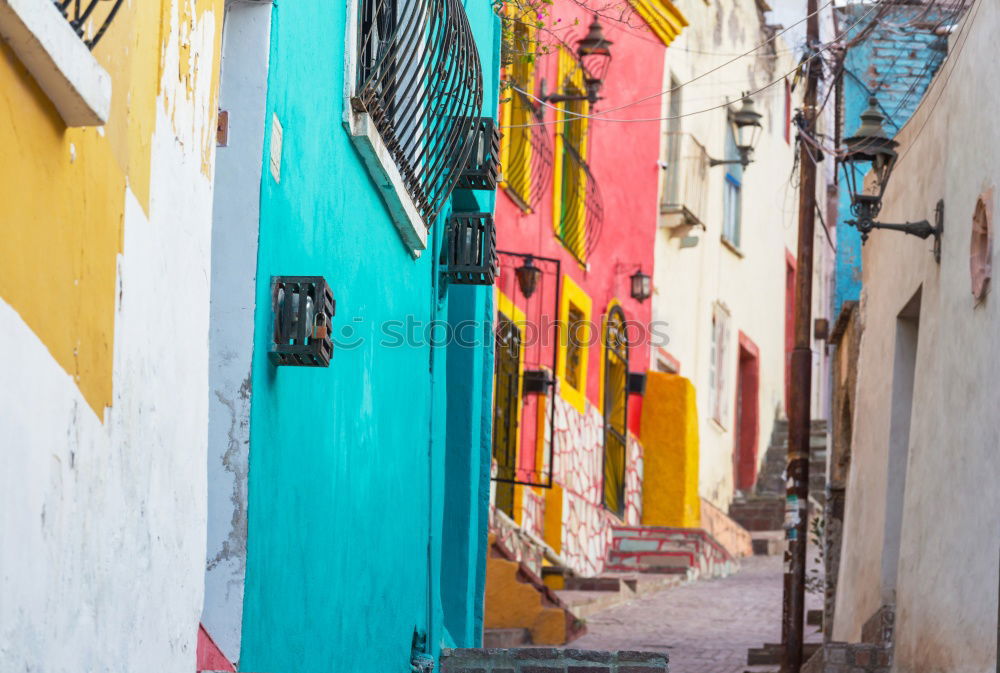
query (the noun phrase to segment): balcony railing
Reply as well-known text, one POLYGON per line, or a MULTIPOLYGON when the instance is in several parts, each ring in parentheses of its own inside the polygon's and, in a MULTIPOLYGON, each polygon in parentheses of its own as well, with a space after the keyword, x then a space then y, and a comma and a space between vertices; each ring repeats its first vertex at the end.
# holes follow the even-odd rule
POLYGON ((86 46, 92 50, 103 36, 114 19, 124 0, 53 0, 54 4, 86 46))
POLYGON ((703 145, 696 140, 691 134, 683 132, 671 132, 667 134, 667 166, 663 177, 664 183, 660 211, 665 217, 664 225, 671 227, 685 225, 697 225, 704 226, 706 214, 706 202, 708 182, 709 157, 703 145))
POLYGON ((504 186, 509 196, 525 211, 533 211, 550 185, 553 163, 553 150, 551 137, 543 124, 544 116, 541 110, 535 106, 530 98, 519 89, 516 82, 510 89, 511 103, 511 113, 505 141, 509 147, 506 165, 502 167, 504 186))
POLYGON ((567 248, 581 264, 585 264, 600 238, 603 222, 603 204, 597 183, 587 163, 567 137, 562 135, 562 144, 564 148, 561 186, 562 194, 559 218, 559 229, 557 234, 567 248))
POLYGON ((483 97, 483 83, 479 56, 461 0, 361 0, 356 92, 351 102, 355 112, 367 112, 399 171, 406 190, 428 228, 443 208, 467 163, 472 144, 464 141, 481 112, 483 97))

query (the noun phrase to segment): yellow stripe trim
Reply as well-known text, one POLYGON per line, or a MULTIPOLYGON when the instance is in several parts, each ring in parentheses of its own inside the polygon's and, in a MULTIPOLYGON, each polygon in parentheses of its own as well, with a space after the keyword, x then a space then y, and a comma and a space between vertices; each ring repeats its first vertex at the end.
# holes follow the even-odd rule
POLYGON ((629 0, 632 6, 646 22, 666 47, 679 35, 683 28, 689 25, 687 20, 677 7, 669 0, 629 0))

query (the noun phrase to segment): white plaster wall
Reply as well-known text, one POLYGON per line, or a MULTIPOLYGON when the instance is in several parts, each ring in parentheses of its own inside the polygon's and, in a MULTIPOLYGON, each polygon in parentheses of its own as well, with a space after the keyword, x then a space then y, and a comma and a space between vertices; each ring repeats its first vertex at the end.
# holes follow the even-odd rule
MULTIPOLYGON (((151 188, 148 218, 128 189, 125 194, 123 251, 118 260, 112 405, 97 419, 72 380, 13 309, 0 300, 0 347, 8 356, 0 367, 0 452, 4 467, 0 474, 0 670, 54 673, 92 671, 131 673, 153 667, 159 671, 186 673, 194 670, 198 623, 202 605, 205 546, 205 476, 209 247, 212 179, 202 173, 204 158, 213 156, 202 131, 213 128, 210 67, 200 68, 189 93, 177 77, 178 42, 172 40, 164 59, 176 66, 165 70, 152 145, 151 188)), ((190 33, 191 57, 212 61, 214 16, 207 12, 190 33)))
POLYGON ((895 671, 910 673, 941 671, 994 673, 997 659, 998 582, 1000 574, 1000 492, 995 487, 1000 474, 1000 363, 996 336, 1000 331, 1000 308, 994 295, 977 307, 970 292, 969 251, 973 207, 984 188, 1000 183, 1000 131, 991 115, 983 113, 998 104, 1000 65, 993 56, 1000 15, 995 3, 979 0, 969 12, 961 30, 951 36, 951 53, 913 117, 898 135, 901 157, 888 189, 880 220, 890 222, 931 218, 937 198, 945 198, 946 229, 940 266, 932 260, 930 243, 891 232, 874 232, 864 251, 863 323, 852 452, 834 632, 834 639, 857 640, 863 623, 879 607, 882 592, 881 567, 885 515, 892 371, 896 316, 919 287, 922 292, 911 429, 896 589, 895 671))
POLYGON ((255 290, 261 178, 269 53, 271 3, 226 2, 219 109, 229 112, 228 146, 217 149, 212 238, 211 315, 209 388, 208 503, 208 539, 203 626, 230 661, 239 661, 245 574, 247 525, 247 484, 249 457, 250 378, 254 327, 255 290))
MULTIPOLYGON (((776 415, 784 413, 786 251, 797 253, 798 199, 797 181, 791 180, 795 149, 793 125, 789 144, 784 139, 785 88, 781 82, 753 96, 764 126, 752 164, 743 172, 741 257, 721 243, 725 167, 709 168, 706 220, 707 230, 690 232, 701 239, 695 248, 680 248, 680 239, 661 227, 656 244, 654 319, 667 322, 670 343, 665 349, 681 361, 681 373, 695 383, 700 421, 700 494, 725 511, 733 495, 734 414, 738 360, 738 335, 741 330, 758 346, 760 357, 758 458, 763 461, 776 415), (722 302, 731 313, 729 349, 725 360, 729 414, 723 426, 711 419, 709 386, 713 303, 722 302)), ((707 5, 701 0, 683 0, 677 4, 690 23, 667 52, 665 89, 670 88, 670 75, 685 83, 750 50, 768 37, 761 30, 754 0, 725 0, 707 5)), ((681 88, 684 115, 717 106, 747 90, 755 90, 793 70, 799 58, 781 36, 774 41, 775 52, 761 48, 754 56, 740 59, 681 88)), ((694 135, 714 158, 724 158, 727 123, 725 108, 685 117, 681 129, 694 135)), ((816 283, 829 276, 833 249, 816 221, 816 283)), ((820 344, 814 348, 814 390, 821 388, 827 369, 825 352, 820 344)), ((814 289, 814 316, 827 318, 827 294, 814 289)), ((814 417, 821 417, 826 397, 820 392, 814 394, 814 417)), ((825 168, 820 168, 818 195, 822 208, 825 203, 825 168)), ((793 109, 801 105, 802 86, 793 95, 793 109)), ((666 116, 669 97, 664 96, 663 111, 666 116)), ((651 367, 656 368, 655 348, 651 367)))

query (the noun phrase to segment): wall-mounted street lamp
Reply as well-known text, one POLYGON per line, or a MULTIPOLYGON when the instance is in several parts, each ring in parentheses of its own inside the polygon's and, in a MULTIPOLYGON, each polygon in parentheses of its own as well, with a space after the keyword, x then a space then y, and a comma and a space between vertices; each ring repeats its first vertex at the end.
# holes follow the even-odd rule
POLYGON ((728 113, 728 118, 739 155, 739 159, 709 159, 709 166, 714 167, 720 165, 740 164, 745 168, 753 161, 752 155, 762 130, 762 114, 757 111, 751 98, 746 94, 742 99, 741 109, 734 111, 730 109, 728 113))
POLYGON ((533 258, 530 255, 525 257, 523 264, 515 269, 515 275, 521 292, 526 299, 530 298, 534 294, 543 271, 539 267, 535 266, 533 258))
POLYGON ((881 209, 884 192, 898 157, 895 149, 898 143, 887 136, 883 127, 884 116, 879 110, 876 98, 869 99, 869 108, 861 114, 862 123, 855 136, 845 139, 846 153, 842 161, 845 176, 851 199, 851 211, 855 219, 846 221, 861 233, 862 241, 866 242, 872 229, 882 229, 898 231, 925 239, 933 235, 935 239, 934 254, 936 261, 940 262, 940 238, 943 231, 944 201, 940 200, 936 207, 934 226, 926 220, 901 224, 882 223, 874 221, 881 209), (875 182, 873 193, 865 193, 864 185, 865 167, 870 168, 875 182))
POLYGON ((549 94, 545 94, 543 80, 543 90, 540 97, 543 101, 553 103, 572 101, 587 101, 591 104, 595 104, 600 98, 599 93, 604 83, 611 61, 611 55, 610 46, 614 43, 603 36, 603 28, 596 15, 589 28, 588 34, 577 43, 577 60, 582 71, 585 91, 568 93, 559 91, 549 94))
POLYGON ((649 275, 642 272, 641 268, 630 277, 631 285, 631 297, 639 302, 643 302, 651 297, 652 292, 651 279, 649 275))
POLYGON ((335 303, 332 292, 324 278, 319 276, 273 276, 271 283, 274 329, 268 357, 275 366, 328 367, 332 356, 331 321, 335 313, 335 303))

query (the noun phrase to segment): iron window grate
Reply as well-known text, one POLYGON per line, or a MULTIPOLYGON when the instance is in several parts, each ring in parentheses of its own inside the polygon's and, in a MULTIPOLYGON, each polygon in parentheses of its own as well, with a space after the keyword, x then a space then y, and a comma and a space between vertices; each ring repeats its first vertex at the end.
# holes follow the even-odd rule
POLYGON ((416 206, 426 227, 433 223, 456 185, 472 151, 472 144, 465 141, 482 108, 483 86, 480 59, 461 0, 361 0, 359 21, 358 88, 351 104, 355 111, 368 113, 400 173, 406 190, 416 206))
POLYGON ((114 19, 124 0, 53 0, 53 4, 66 19, 74 31, 91 51, 104 35, 114 19))
POLYGON ((506 130, 505 141, 508 146, 506 164, 502 167, 504 187, 508 194, 523 211, 532 212, 539 204, 543 193, 548 189, 551 182, 553 166, 553 149, 552 138, 541 123, 545 117, 540 109, 536 108, 529 97, 516 87, 520 86, 515 82, 510 95, 511 127, 506 130))
POLYGON ((603 223, 603 204, 599 189, 589 166, 567 136, 562 136, 563 156, 563 168, 561 210, 559 214, 559 225, 558 236, 565 246, 581 264, 585 264, 600 239, 603 223))

